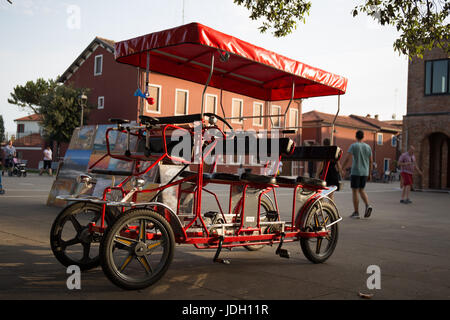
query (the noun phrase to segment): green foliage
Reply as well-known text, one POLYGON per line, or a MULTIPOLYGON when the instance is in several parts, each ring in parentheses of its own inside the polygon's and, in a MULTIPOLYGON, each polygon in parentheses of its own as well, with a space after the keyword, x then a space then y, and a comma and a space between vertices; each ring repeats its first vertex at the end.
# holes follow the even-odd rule
POLYGON ((305 22, 305 15, 308 15, 311 4, 309 1, 299 0, 234 0, 235 4, 242 5, 251 11, 250 19, 255 20, 263 18, 264 20, 261 27, 259 27, 260 32, 265 33, 269 28, 274 28, 274 35, 277 37, 282 37, 287 35, 296 29, 297 20, 305 22))
POLYGON ((411 58, 415 56, 422 58, 425 50, 430 50, 435 47, 443 48, 449 55, 450 49, 448 46, 450 31, 450 26, 448 19, 450 8, 450 2, 443 0, 416 0, 412 1, 396 0, 366 0, 364 4, 356 7, 353 11, 353 16, 358 15, 360 11, 365 13, 377 21, 382 25, 390 25, 395 26, 400 33, 399 38, 394 43, 394 50, 406 55, 411 58))
MULTIPOLYGON (((382 25, 390 25, 395 26, 400 35, 393 44, 394 50, 411 58, 415 56, 423 58, 423 52, 434 47, 440 47, 450 54, 450 49, 448 45, 450 30, 449 18, 450 2, 445 0, 361 0, 363 4, 356 6, 352 12, 353 17, 363 12, 378 21, 382 25)), ((297 21, 305 22, 305 18, 309 13, 311 2, 302 0, 233 0, 235 4, 242 5, 251 11, 250 17, 252 20, 263 19, 262 26, 258 28, 263 32, 273 28, 273 34, 277 37, 286 36, 296 29, 297 21)))
POLYGON ((82 90, 73 88, 63 85, 57 85, 52 87, 52 90, 46 95, 42 97, 40 111, 43 117, 42 125, 43 125, 45 134, 50 140, 54 140, 60 142, 69 142, 74 129, 80 125, 81 109, 79 102, 79 97, 82 93, 82 90))
MULTIPOLYGON (((53 80, 45 80, 41 78, 35 82, 29 81, 23 86, 18 85, 14 89, 8 102, 16 105, 22 108, 28 108, 37 114, 42 114, 42 125, 44 129, 44 134, 49 140, 53 140, 59 142, 68 142, 75 128, 80 125, 81 109, 79 101, 79 96, 83 93, 88 94, 88 89, 77 89, 58 83, 53 80)), ((85 106, 84 119, 87 113, 89 106, 85 106)))
POLYGON ((14 88, 12 93, 10 93, 11 97, 8 99, 8 103, 17 105, 22 108, 27 108, 31 109, 34 113, 39 114, 38 108, 40 105, 40 98, 47 94, 50 88, 54 84, 52 80, 47 81, 39 77, 35 82, 29 81, 23 86, 18 85, 14 88))

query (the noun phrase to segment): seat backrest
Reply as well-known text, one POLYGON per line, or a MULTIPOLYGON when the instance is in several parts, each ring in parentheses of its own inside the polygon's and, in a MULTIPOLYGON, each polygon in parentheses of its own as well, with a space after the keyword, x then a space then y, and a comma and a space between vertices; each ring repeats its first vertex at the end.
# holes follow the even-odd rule
POLYGON ((324 161, 331 160, 338 161, 341 155, 341 149, 336 146, 298 146, 300 147, 295 147, 294 151, 289 155, 283 155, 282 160, 301 161, 324 161))

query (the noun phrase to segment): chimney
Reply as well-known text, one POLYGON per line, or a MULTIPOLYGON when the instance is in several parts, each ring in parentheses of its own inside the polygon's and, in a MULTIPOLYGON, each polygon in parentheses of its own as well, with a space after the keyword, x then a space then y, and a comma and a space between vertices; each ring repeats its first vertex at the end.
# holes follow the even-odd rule
POLYGON ((378 120, 379 116, 378 114, 373 117, 377 120, 378 120))
POLYGON ((369 118, 372 116, 369 114, 367 114, 366 117, 369 118))

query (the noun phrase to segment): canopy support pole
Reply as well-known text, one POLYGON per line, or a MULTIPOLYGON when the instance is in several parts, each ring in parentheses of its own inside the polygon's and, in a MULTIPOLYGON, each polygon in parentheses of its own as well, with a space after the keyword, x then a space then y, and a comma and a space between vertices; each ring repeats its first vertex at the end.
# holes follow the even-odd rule
POLYGON ((202 96, 201 113, 201 119, 203 119, 204 113, 204 100, 206 89, 207 89, 213 73, 214 67, 214 54, 213 52, 211 59, 211 64, 209 76, 203 90, 202 96))
POLYGON ((145 94, 148 98, 149 92, 148 93, 149 86, 149 76, 150 60, 150 52, 147 52, 146 70, 146 81, 145 94))
POLYGON ((284 129, 286 129, 286 116, 290 107, 291 104, 294 99, 295 87, 295 81, 293 78, 292 88, 292 92, 290 100, 286 109, 284 113, 284 129))
POLYGON ((335 122, 340 111, 340 94, 338 94, 338 109, 336 114, 333 120, 333 121, 332 125, 331 130, 330 145, 334 145, 334 134, 335 126, 335 122))

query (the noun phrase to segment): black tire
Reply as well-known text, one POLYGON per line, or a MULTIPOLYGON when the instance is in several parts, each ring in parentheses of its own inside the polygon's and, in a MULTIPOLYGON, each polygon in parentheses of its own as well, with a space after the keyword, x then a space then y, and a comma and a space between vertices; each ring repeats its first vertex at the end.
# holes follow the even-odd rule
POLYGON ((26 177, 27 173, 25 172, 23 172, 23 177, 26 177))
POLYGON ((173 259, 175 244, 175 238, 172 229, 166 219, 161 215, 149 209, 139 209, 133 209, 128 211, 112 225, 103 239, 100 249, 102 259, 102 269, 109 280, 122 289, 131 290, 137 290, 146 288, 156 282, 166 273, 173 259), (145 232, 136 232, 132 234, 133 230, 140 230, 145 227, 145 232), (156 239, 146 239, 150 236, 156 236, 156 239))
MULTIPOLYGON (((262 198, 261 199, 261 212, 260 221, 272 221, 266 214, 270 211, 275 211, 275 207, 274 209, 273 206, 272 202, 268 199, 264 197, 262 198)), ((248 245, 243 247, 249 251, 257 251, 262 249, 265 245, 248 245)), ((268 227, 266 227, 265 230, 262 230, 264 234, 268 227)))
MULTIPOLYGON (((101 235, 90 235, 88 231, 88 226, 89 222, 94 222, 98 225, 100 224, 102 211, 102 205, 84 202, 78 202, 70 205, 63 209, 53 222, 50 233, 50 243, 53 253, 58 261, 65 266, 75 265, 79 266, 81 270, 88 270, 96 267, 100 265, 100 251, 99 251, 101 235)), ((106 208, 105 217, 105 223, 108 228, 114 222, 115 217, 112 211, 106 208)))
POLYGON ((21 177, 22 176, 22 172, 18 171, 17 174, 18 177, 21 177))
MULTIPOLYGON (((324 263, 332 254, 336 246, 338 238, 338 222, 330 227, 325 229, 332 231, 327 237, 313 238, 301 238, 300 241, 301 248, 307 259, 314 263, 324 263), (324 247, 324 241, 326 242, 324 247)), ((328 200, 320 200, 321 207, 317 202, 309 211, 304 218, 301 225, 301 230, 307 232, 324 230, 325 225, 332 223, 338 219, 338 213, 336 207, 328 200), (323 217, 321 214, 321 209, 322 207, 323 217)))

